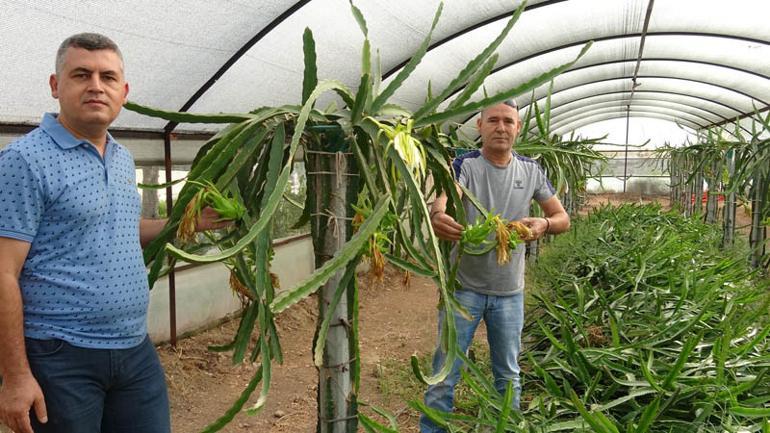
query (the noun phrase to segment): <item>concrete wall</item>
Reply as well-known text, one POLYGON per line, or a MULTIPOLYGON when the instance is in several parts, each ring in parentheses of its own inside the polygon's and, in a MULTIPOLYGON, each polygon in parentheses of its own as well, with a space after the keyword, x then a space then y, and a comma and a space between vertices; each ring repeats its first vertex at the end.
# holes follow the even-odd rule
MULTIPOLYGON (((240 301, 232 292, 228 285, 229 272, 224 265, 217 263, 186 268, 175 273, 177 335, 207 328, 229 315, 237 313, 241 307, 240 301)), ((310 236, 293 239, 286 243, 278 242, 274 248, 275 254, 271 271, 279 276, 281 289, 285 290, 295 286, 309 276, 314 271, 314 262, 312 242, 310 236)), ((148 329, 151 339, 156 343, 170 340, 170 332, 168 278, 161 278, 155 285, 151 292, 148 319, 148 329)))

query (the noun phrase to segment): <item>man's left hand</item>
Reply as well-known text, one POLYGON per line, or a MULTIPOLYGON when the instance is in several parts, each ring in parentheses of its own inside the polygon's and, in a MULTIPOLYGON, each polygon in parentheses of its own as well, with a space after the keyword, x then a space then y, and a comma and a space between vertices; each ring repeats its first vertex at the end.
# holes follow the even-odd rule
POLYGON ((525 217, 519 221, 530 229, 531 235, 528 239, 523 240, 529 241, 536 240, 544 236, 548 227, 547 221, 542 217, 525 217))

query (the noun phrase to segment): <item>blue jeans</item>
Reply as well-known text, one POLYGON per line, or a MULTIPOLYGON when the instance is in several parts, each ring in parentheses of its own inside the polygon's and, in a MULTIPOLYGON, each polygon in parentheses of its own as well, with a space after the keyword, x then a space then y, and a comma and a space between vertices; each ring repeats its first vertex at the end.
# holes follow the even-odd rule
POLYGON ((61 340, 49 340, 25 339, 27 355, 33 374, 42 388, 48 414, 48 423, 39 424, 35 415, 31 413, 33 430, 38 433, 170 433, 169 407, 164 373, 153 345, 148 336, 139 346, 127 349, 91 349, 76 347, 61 340))
MULTIPOLYGON (((481 319, 485 320, 495 388, 503 395, 509 382, 513 383, 514 395, 512 406, 518 410, 521 386, 519 376, 520 372, 517 360, 520 350, 524 311, 523 292, 507 296, 484 295, 468 290, 457 290, 454 295, 458 302, 465 307, 472 317, 471 321, 465 320, 460 314, 455 314, 459 349, 466 354, 481 319)), ((447 378, 442 382, 429 386, 425 394, 425 404, 434 409, 449 412, 453 410, 454 389, 460 378, 461 360, 456 360, 447 378)), ((440 344, 445 312, 442 309, 439 313, 439 343, 433 358, 433 371, 436 372, 443 366, 446 355, 443 351, 440 344)), ((437 426, 423 414, 420 420, 420 433, 445 433, 445 431, 437 426)))

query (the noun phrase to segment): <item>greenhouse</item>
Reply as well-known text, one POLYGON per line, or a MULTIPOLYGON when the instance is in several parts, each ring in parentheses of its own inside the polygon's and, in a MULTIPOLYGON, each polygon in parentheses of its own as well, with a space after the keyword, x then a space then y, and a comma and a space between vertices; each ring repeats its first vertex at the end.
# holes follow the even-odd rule
POLYGON ((770 3, 764 0, 487 0, 107 1, 58 3, 29 0, 2 0, 0 91, 0 433, 99 431, 394 433, 487 432, 770 433, 770 3), (121 402, 87 415, 86 385, 57 388, 77 369, 53 360, 68 348, 112 355, 146 345, 160 364, 158 400, 132 415, 121 402), (42 374, 52 364, 60 375, 42 374))

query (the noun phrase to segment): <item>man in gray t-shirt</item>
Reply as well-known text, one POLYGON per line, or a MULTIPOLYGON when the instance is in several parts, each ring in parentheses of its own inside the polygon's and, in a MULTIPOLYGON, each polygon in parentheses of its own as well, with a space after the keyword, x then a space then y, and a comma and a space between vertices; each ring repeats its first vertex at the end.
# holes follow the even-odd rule
MULTIPOLYGON (((515 153, 512 148, 521 126, 517 108, 511 100, 484 109, 476 121, 483 145, 480 150, 471 152, 455 159, 453 165, 458 184, 468 189, 486 209, 500 215, 503 219, 520 221, 532 231, 529 240, 535 240, 547 233, 561 233, 569 229, 570 221, 547 178, 538 163, 515 153), (546 217, 540 218, 528 217, 532 198, 537 201, 546 217)), ((523 324, 524 256, 524 244, 511 252, 511 260, 503 265, 498 265, 495 250, 481 256, 462 255, 457 277, 463 287, 455 292, 456 299, 472 316, 471 322, 456 314, 457 337, 460 350, 466 352, 481 318, 486 322, 490 354, 496 389, 503 394, 509 382, 513 383, 515 394, 513 406, 518 409, 520 390, 518 358, 523 324)), ((438 410, 451 411, 453 407, 454 388, 460 377, 460 362, 458 360, 446 380, 429 387, 425 395, 425 405, 438 410)), ((445 212, 447 197, 443 195, 436 199, 431 209, 431 223, 436 234, 443 240, 459 241, 463 227, 445 212)), ((445 432, 424 416, 420 420, 421 433, 441 433, 445 432)), ((467 198, 463 198, 463 205, 468 221, 475 221, 479 212, 467 198)), ((434 372, 443 366, 445 357, 439 343, 433 359, 434 372)), ((439 333, 444 319, 444 312, 439 312, 439 333)))

